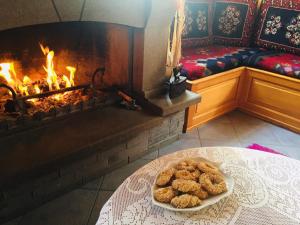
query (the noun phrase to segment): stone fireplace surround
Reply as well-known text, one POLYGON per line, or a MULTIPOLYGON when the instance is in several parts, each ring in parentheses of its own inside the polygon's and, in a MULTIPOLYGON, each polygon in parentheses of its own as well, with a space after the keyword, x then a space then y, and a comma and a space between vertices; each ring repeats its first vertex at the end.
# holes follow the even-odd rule
MULTIPOLYGON (((19 145, 35 138, 48 140, 57 134, 57 130, 66 135, 59 138, 54 142, 61 143, 60 147, 74 149, 69 155, 59 157, 46 165, 36 163, 33 171, 26 172, 26 176, 15 177, 12 182, 0 182, 0 223, 18 215, 51 199, 106 172, 132 161, 150 152, 179 138, 184 124, 184 111, 186 107, 199 101, 199 96, 188 91, 183 95, 176 99, 171 100, 167 97, 158 94, 165 79, 165 66, 169 26, 175 13, 175 0, 169 0, 69 0, 33 0, 29 1, 19 0, 12 1, 0 0, 0 31, 30 25, 74 21, 91 21, 113 23, 134 27, 133 66, 133 90, 148 102, 145 107, 154 113, 129 111, 112 106, 101 110, 89 112, 82 114, 28 131, 26 134, 20 133, 13 137, 5 137, 4 142, 19 145), (78 130, 78 134, 68 136, 70 130, 78 130), (76 142, 65 141, 75 137, 76 142)), ((1 164, 17 168, 22 166, 22 158, 39 161, 51 153, 51 146, 47 146, 35 154, 18 156, 20 151, 30 151, 19 146, 19 152, 10 152, 10 149, 0 149, 0 154, 9 154, 17 160, 13 161, 5 161, 0 159, 1 164)), ((35 147, 35 141, 29 141, 29 146, 35 147)))
POLYGON ((50 23, 78 21, 86 21, 103 22, 124 25, 136 28, 135 36, 135 41, 142 41, 143 45, 139 45, 144 49, 134 49, 139 52, 138 57, 143 59, 142 65, 135 65, 141 67, 138 72, 143 74, 143 78, 138 88, 142 90, 148 96, 159 87, 164 78, 166 57, 167 41, 169 33, 169 26, 175 13, 175 1, 171 0, 162 1, 156 0, 85 0, 29 0, 31 1, 17 0, 12 1, 6 0, 0 0, 0 31, 25 26, 50 23))

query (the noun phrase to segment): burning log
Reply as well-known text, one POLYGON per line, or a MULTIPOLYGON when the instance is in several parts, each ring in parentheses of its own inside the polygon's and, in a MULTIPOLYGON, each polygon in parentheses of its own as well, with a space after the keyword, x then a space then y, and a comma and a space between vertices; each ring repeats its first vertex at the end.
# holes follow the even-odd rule
POLYGON ((31 99, 40 98, 44 98, 53 95, 57 94, 64 93, 76 90, 83 89, 87 89, 91 86, 87 84, 88 85, 80 85, 72 87, 62 89, 51 91, 50 91, 43 93, 36 94, 22 97, 18 98, 19 100, 23 100, 23 101, 31 99))

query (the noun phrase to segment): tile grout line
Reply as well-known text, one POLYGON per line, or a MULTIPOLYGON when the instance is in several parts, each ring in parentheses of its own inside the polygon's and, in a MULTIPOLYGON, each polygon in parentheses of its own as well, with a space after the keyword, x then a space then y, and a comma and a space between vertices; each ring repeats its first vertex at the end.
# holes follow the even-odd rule
POLYGON ((268 126, 268 130, 269 129, 271 134, 275 139, 278 143, 277 145, 283 146, 285 144, 281 142, 281 141, 274 132, 272 126, 278 127, 282 128, 281 127, 270 122, 263 120, 261 121, 267 122, 268 126))
POLYGON ((99 188, 98 191, 103 190, 101 188, 104 182, 104 181, 106 174, 103 176, 103 178, 100 185, 99 184, 99 188))
POLYGON ((90 211, 89 216, 88 216, 86 225, 90 224, 89 223, 94 209, 99 195, 100 190, 98 190, 97 195, 96 193, 95 199, 90 211))
MULTIPOLYGON (((230 117, 228 115, 228 119, 230 122, 231 126, 233 129, 236 137, 241 147, 243 147, 242 142, 238 134, 237 127, 236 129, 235 125, 230 117)), ((226 116, 228 114, 227 112, 226 116)))
POLYGON ((198 140, 199 138, 200 147, 204 147, 202 145, 202 142, 200 136, 200 132, 197 126, 196 130, 197 128, 198 140))
POLYGON ((101 179, 102 180, 98 183, 100 183, 99 185, 99 189, 97 188, 93 189, 95 188, 85 188, 84 186, 88 184, 89 182, 82 185, 83 186, 78 187, 78 189, 92 191, 98 191, 100 188, 102 184, 104 179, 104 175, 100 176, 102 177, 98 177, 96 178, 91 180, 90 182, 93 182, 97 180, 97 179, 101 179))
MULTIPOLYGON (((237 131, 234 126, 232 121, 231 120, 228 116, 228 114, 231 112, 227 112, 227 113, 222 115, 221 117, 226 117, 228 121, 223 121, 225 122, 219 121, 217 121, 216 125, 217 124, 220 124, 230 126, 230 128, 232 128, 234 133, 233 133, 235 141, 239 144, 239 148, 240 147, 242 146, 241 141, 237 133, 237 131)), ((218 141, 216 142, 220 141, 222 142, 226 140, 221 140, 217 138, 207 138, 207 137, 202 139, 200 133, 200 127, 198 127, 199 139, 202 147, 206 147, 208 146, 203 146, 203 141, 211 141, 213 142, 218 141)), ((216 122, 216 120, 214 119, 213 119, 204 124, 206 125, 210 124, 212 122, 216 122)), ((218 119, 217 117, 216 119, 218 119)))
POLYGON ((115 190, 103 189, 99 189, 99 193, 101 191, 111 192, 115 192, 117 188, 115 190))
POLYGON ((94 203, 90 211, 87 221, 86 225, 88 225, 90 221, 93 211, 96 205, 97 200, 99 196, 101 189, 101 187, 104 181, 104 175, 101 181, 101 185, 100 183, 99 188, 97 191, 96 197, 95 198, 94 203))
MULTIPOLYGON (((274 132, 270 126, 272 136, 276 138, 274 139, 279 143, 271 144, 271 145, 273 149, 277 150, 276 147, 282 147, 287 148, 291 146, 288 146, 280 141, 279 137, 278 139, 277 137, 274 133, 274 132)), ((284 130, 286 130, 286 129, 271 123, 267 121, 262 120, 262 121, 272 125, 273 126, 278 127, 284 130)), ((236 127, 234 123, 232 123, 233 125, 233 127, 236 133, 237 133, 236 127)), ((282 152, 285 154, 289 156, 290 158, 290 152, 286 151, 288 152, 282 152)), ((240 143, 243 148, 242 142, 238 135, 237 134, 240 143)), ((270 146, 270 144, 266 144, 265 143, 266 147, 270 146)), ((229 118, 229 119, 231 122, 233 121, 229 118)))
MULTIPOLYGON (((273 127, 270 127, 271 133, 275 138, 278 142, 279 144, 280 142, 280 145, 284 146, 284 142, 283 144, 282 142, 277 136, 274 132, 272 128, 273 127)), ((273 124, 272 124, 272 126, 277 126, 273 124)), ((280 126, 280 128, 281 128, 281 127, 280 126)), ((282 127, 282 129, 283 129, 283 128, 282 127)))
POLYGON ((160 151, 161 147, 159 146, 158 145, 158 151, 157 149, 158 153, 157 159, 158 158, 162 155, 160 155, 160 151))
MULTIPOLYGON (((237 126, 236 125, 230 117, 229 118, 229 119, 231 122, 233 128, 241 146, 241 147, 245 148, 248 146, 244 146, 243 143, 245 143, 248 141, 243 141, 238 134, 237 126)), ((278 143, 274 145, 284 146, 282 144, 273 132, 271 131, 270 133, 272 136, 277 142, 278 143)), ((265 121, 261 119, 255 117, 242 112, 240 112, 248 116, 252 117, 256 119, 258 119, 263 122, 268 124, 268 126, 270 122, 265 121)), ((264 143, 266 142, 262 143, 264 145, 269 145, 269 143, 264 143)), ((252 144, 254 143, 249 143, 252 144)), ((247 145, 249 145, 248 143, 247 145)))

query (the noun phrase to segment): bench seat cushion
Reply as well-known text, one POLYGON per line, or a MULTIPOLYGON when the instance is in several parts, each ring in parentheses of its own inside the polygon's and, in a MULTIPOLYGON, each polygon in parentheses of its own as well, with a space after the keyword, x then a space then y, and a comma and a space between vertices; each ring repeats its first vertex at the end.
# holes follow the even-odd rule
POLYGON ((183 72, 189 80, 193 80, 208 76, 225 71, 239 67, 244 65, 245 60, 246 60, 251 56, 266 50, 258 48, 233 47, 217 46, 208 46, 210 47, 189 48, 183 49, 181 62, 183 65, 183 72))
POLYGON ((247 63, 246 61, 247 66, 272 72, 300 79, 300 56, 294 54, 290 54, 281 52, 269 51, 265 51, 267 52, 263 52, 255 54, 248 58, 247 63))

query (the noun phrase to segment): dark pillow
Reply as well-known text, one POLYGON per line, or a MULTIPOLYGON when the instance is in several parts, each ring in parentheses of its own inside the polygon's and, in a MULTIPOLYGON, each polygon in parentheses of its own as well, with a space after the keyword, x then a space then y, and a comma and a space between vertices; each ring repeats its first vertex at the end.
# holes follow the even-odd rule
POLYGON ((283 0, 279 1, 269 0, 264 0, 261 6, 261 15, 258 22, 259 26, 256 35, 256 45, 279 50, 281 50, 300 54, 300 0, 283 0))
POLYGON ((211 31, 212 19, 212 4, 213 6, 212 0, 187 0, 185 6, 185 27, 182 36, 182 47, 197 47, 206 46, 211 43, 212 39, 211 31))
POLYGON ((215 0, 214 7, 213 30, 213 42, 216 44, 232 45, 243 46, 249 46, 250 44, 253 27, 255 22, 255 18, 257 11, 257 0, 215 0))

